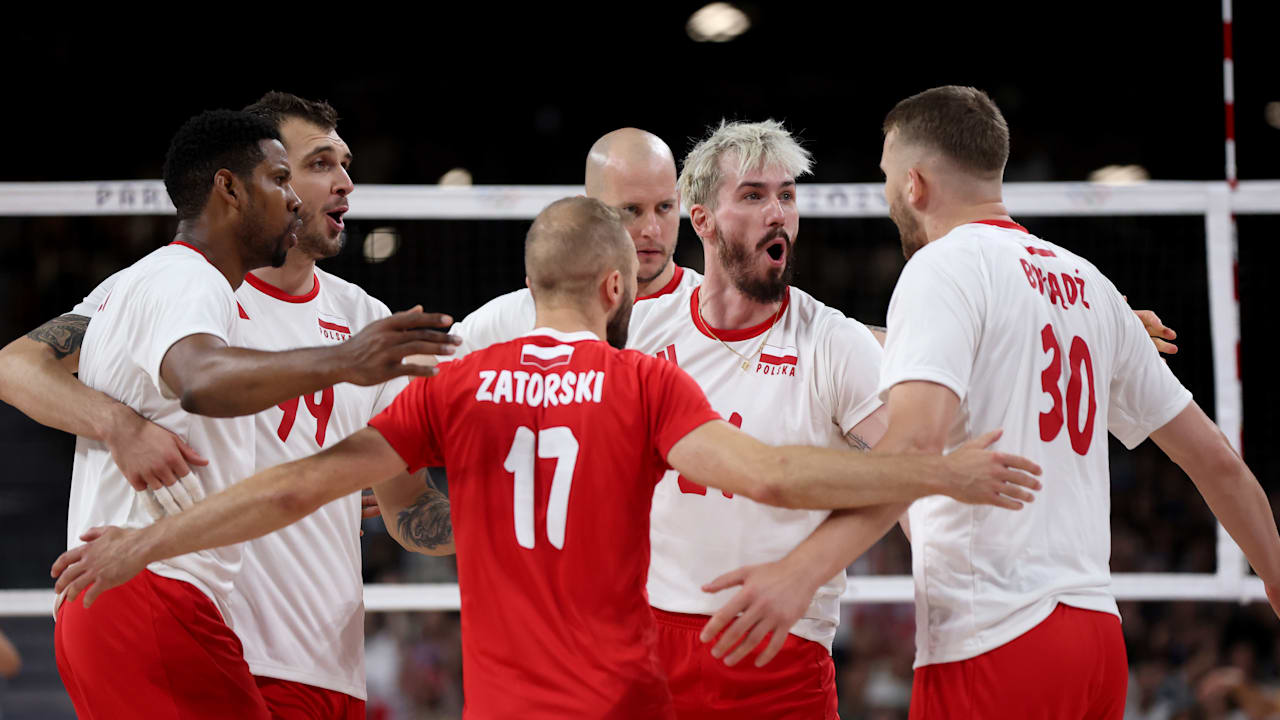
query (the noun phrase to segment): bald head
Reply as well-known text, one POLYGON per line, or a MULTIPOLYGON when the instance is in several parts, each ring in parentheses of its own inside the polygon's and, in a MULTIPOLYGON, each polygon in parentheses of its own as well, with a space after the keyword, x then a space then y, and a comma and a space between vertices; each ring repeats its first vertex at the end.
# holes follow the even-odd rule
POLYGON ((585 173, 586 194, 590 197, 599 198, 609 190, 608 186, 620 182, 625 183, 627 177, 642 174, 661 173, 669 169, 674 188, 675 172, 674 157, 666 143, 652 133, 634 128, 622 128, 606 134, 594 143, 588 154, 585 173))
POLYGON ((525 267, 530 288, 539 307, 587 302, 593 297, 600 282, 608 273, 617 270, 625 278, 634 278, 636 261, 634 246, 617 212, 598 200, 579 196, 558 200, 539 213, 527 235, 525 245, 525 267))

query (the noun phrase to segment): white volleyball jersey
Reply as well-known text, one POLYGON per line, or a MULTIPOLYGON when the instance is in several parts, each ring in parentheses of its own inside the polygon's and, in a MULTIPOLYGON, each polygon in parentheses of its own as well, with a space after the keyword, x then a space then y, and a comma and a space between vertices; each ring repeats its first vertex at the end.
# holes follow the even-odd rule
MULTIPOLYGON (((360 507, 359 493, 353 493, 274 533, 235 547, 243 549, 243 560, 231 594, 220 605, 227 623, 239 636, 252 674, 300 682, 366 699, 363 653, 363 595, 359 539, 360 507)), ((386 306, 355 285, 317 268, 312 291, 302 296, 291 296, 249 274, 235 294, 239 317, 235 344, 259 350, 276 351, 340 343, 373 321, 391 314, 386 306)), ((269 467, 311 455, 364 427, 369 419, 386 407, 409 382, 405 377, 378 386, 364 387, 344 383, 259 413, 252 418, 256 462, 235 480, 269 467)), ((92 318, 125 270, 108 277, 70 312, 92 318)), ((211 459, 210 468, 224 459, 196 442, 191 445, 211 459)))
MULTIPOLYGON (((246 662, 254 675, 278 678, 325 688, 365 699, 363 587, 360 544, 360 492, 331 502, 292 525, 244 544, 244 562, 232 595, 229 623, 242 640, 246 662)), ((355 285, 317 268, 312 290, 303 296, 291 296, 249 274, 236 295, 248 318, 240 320, 240 337, 247 348, 271 351, 339 344, 372 322, 391 314, 386 306, 355 285)), ((257 471, 314 454, 363 428, 408 384, 404 377, 381 385, 366 387, 343 383, 261 412, 254 416, 257 471)))
MULTIPOLYGON (((459 358, 473 351, 500 342, 505 342, 524 335, 534 329, 536 313, 532 295, 526 287, 495 298, 471 313, 451 328, 450 333, 459 337, 462 342, 452 355, 439 357, 441 361, 459 358)), ((676 265, 674 275, 669 283, 658 291, 650 295, 638 297, 637 302, 654 299, 689 289, 701 283, 702 276, 695 271, 676 265)))
MULTIPOLYGON (((692 288, 637 305, 632 315, 629 347, 673 361, 694 378, 706 393, 713 408, 732 424, 770 446, 796 444, 847 448, 846 434, 881 405, 876 393, 882 349, 867 328, 792 286, 777 318, 751 328, 727 331, 708 328, 698 316, 699 288, 692 288), (750 359, 744 371, 743 360, 725 345, 750 359)), ((666 611, 713 615, 737 592, 736 587, 711 595, 700 587, 723 573, 748 565, 779 560, 799 545, 830 513, 773 507, 699 486, 669 470, 655 490, 651 516, 651 559, 647 589, 651 605, 666 611)), ((805 615, 790 632, 830 648, 839 617, 839 598, 846 584, 843 570, 820 587, 805 615)))
MULTIPOLYGON (((172 344, 193 334, 213 335, 230 345, 236 344, 238 313, 235 296, 225 277, 192 246, 176 242, 156 250, 128 268, 112 276, 110 287, 101 293, 82 346, 78 377, 85 385, 101 391, 176 434, 213 461, 207 466, 191 468, 205 493, 213 495, 252 473, 254 466, 253 418, 210 418, 187 413, 159 375, 162 361, 172 344)), ((137 528, 153 523, 140 495, 129 485, 102 442, 77 436, 69 506, 68 549, 80 545, 79 535, 93 526, 108 525, 137 528)), ((159 575, 192 583, 224 611, 242 561, 240 546, 229 546, 183 555, 148 565, 148 569, 159 575)))
POLYGON ((1130 449, 1182 411, 1192 398, 1159 357, 1142 326, 1110 281, 1086 260, 1005 220, 962 225, 919 251, 908 262, 893 293, 888 318, 889 331, 880 387, 885 397, 892 386, 905 381, 929 381, 952 389, 961 403, 945 445, 948 451, 970 438, 996 428, 1005 432, 995 448, 1029 457, 1043 468, 1043 490, 1019 511, 964 504, 944 496, 923 497, 910 507, 917 624, 917 666, 972 658, 1010 641, 1042 622, 1058 603, 1119 615, 1110 590, 1108 428, 1130 449))

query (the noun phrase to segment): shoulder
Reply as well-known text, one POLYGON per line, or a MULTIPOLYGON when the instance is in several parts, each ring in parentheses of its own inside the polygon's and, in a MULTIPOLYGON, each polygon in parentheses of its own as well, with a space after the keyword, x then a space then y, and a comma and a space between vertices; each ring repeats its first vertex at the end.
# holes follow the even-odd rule
POLYGON ((197 251, 184 247, 170 244, 158 249, 116 275, 114 291, 127 289, 135 293, 167 295, 178 294, 185 296, 199 293, 217 295, 234 303, 234 292, 224 276, 197 251))
POLYGON ((636 302, 633 308, 630 324, 630 331, 633 338, 649 329, 653 328, 664 322, 686 318, 690 311, 693 293, 697 286, 696 284, 683 285, 676 290, 663 296, 636 302))
POLYGON ((357 315, 366 323, 390 315, 391 311, 386 304, 370 295, 359 286, 317 267, 315 271, 320 296, 328 304, 341 310, 357 315))
POLYGON ((479 316, 484 316, 514 310, 521 310, 526 309, 533 310, 534 306, 532 295, 528 288, 521 288, 492 299, 468 315, 467 320, 479 316))

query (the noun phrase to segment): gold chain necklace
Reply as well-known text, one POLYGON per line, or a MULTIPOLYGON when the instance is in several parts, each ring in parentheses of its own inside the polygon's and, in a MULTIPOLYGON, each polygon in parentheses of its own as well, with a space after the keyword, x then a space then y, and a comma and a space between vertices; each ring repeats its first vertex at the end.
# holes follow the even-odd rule
POLYGON ((740 368, 744 372, 748 371, 752 359, 760 354, 765 346, 780 315, 782 308, 785 303, 785 299, 775 313, 763 340, 753 353, 747 357, 733 348, 725 341, 718 336, 704 318, 702 312, 702 302, 698 302, 698 317, 707 333, 723 345, 729 351, 742 360, 740 368))

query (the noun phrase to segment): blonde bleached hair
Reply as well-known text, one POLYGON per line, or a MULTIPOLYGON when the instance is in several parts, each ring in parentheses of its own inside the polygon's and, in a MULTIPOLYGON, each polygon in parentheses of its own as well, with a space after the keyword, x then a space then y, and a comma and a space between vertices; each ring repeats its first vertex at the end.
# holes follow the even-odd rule
POLYGON ((803 148, 780 122, 769 119, 754 123, 724 121, 693 147, 685 158, 678 184, 681 199, 687 208, 700 204, 714 209, 718 192, 722 182, 721 159, 731 153, 736 159, 737 172, 741 175, 759 168, 778 167, 796 178, 810 173, 813 162, 811 153, 803 148))

